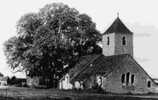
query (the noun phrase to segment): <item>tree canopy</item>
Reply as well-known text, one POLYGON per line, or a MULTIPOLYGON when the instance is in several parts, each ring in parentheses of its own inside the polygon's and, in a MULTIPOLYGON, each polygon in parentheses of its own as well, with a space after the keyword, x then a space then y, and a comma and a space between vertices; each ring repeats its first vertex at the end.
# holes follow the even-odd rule
POLYGON ((30 13, 23 16, 20 19, 17 23, 17 32, 16 36, 9 38, 4 44, 4 50, 7 60, 7 62, 12 69, 18 71, 25 71, 27 75, 31 77, 36 76, 41 76, 49 81, 58 81, 62 76, 66 72, 75 65, 80 57, 91 54, 97 54, 102 52, 102 50, 97 44, 101 39, 100 32, 96 29, 96 25, 88 15, 84 14, 80 14, 77 10, 66 5, 62 3, 52 3, 54 4, 49 4, 40 9, 38 13, 30 13))

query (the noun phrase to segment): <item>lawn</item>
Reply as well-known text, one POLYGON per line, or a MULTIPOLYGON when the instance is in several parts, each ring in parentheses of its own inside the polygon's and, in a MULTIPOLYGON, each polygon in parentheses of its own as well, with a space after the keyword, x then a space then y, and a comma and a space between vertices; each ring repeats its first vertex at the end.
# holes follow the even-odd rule
POLYGON ((120 95, 108 94, 90 93, 86 91, 64 91, 56 89, 35 89, 27 88, 13 87, 9 87, 7 88, 1 88, 0 91, 0 100, 158 100, 158 95, 120 95))

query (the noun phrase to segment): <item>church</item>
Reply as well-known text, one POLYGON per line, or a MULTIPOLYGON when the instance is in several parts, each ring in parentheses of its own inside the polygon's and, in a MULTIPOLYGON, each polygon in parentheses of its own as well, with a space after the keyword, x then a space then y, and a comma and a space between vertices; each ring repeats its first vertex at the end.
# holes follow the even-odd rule
POLYGON ((124 24, 119 17, 117 17, 109 28, 104 32, 102 37, 103 53, 99 55, 95 54, 81 57, 78 63, 67 73, 65 75, 60 81, 59 84, 59 88, 62 89, 91 89, 97 87, 98 87, 107 92, 114 93, 130 93, 135 94, 154 93, 158 93, 158 90, 157 85, 155 82, 133 57, 133 32, 130 31, 124 24))

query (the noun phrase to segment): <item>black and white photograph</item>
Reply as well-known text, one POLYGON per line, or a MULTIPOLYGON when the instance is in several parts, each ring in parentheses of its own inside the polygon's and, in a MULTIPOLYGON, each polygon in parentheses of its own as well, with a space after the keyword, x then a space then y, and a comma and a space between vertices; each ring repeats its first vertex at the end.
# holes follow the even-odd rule
POLYGON ((0 3, 0 69, 0 100, 158 100, 158 45, 157 47, 158 39, 158 0, 11 0, 2 0, 0 3))

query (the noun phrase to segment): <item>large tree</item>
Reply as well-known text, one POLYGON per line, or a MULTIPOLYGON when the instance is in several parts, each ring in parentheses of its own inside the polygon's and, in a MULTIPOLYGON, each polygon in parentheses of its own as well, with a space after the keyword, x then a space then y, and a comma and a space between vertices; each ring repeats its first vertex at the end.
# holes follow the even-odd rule
POLYGON ((85 14, 80 14, 76 9, 68 7, 68 6, 61 3, 52 3, 54 4, 49 4, 45 6, 37 13, 33 13, 27 14, 21 17, 21 18, 17 23, 17 35, 7 40, 4 44, 5 49, 4 50, 7 58, 7 62, 12 69, 18 71, 25 71, 27 75, 31 77, 36 76, 40 76, 47 80, 46 85, 55 87, 55 84, 52 83, 57 81, 61 78, 64 73, 74 66, 80 57, 85 55, 92 54, 97 54, 102 52, 101 48, 96 44, 101 40, 101 36, 99 32, 96 28, 95 24, 89 16, 85 14))

